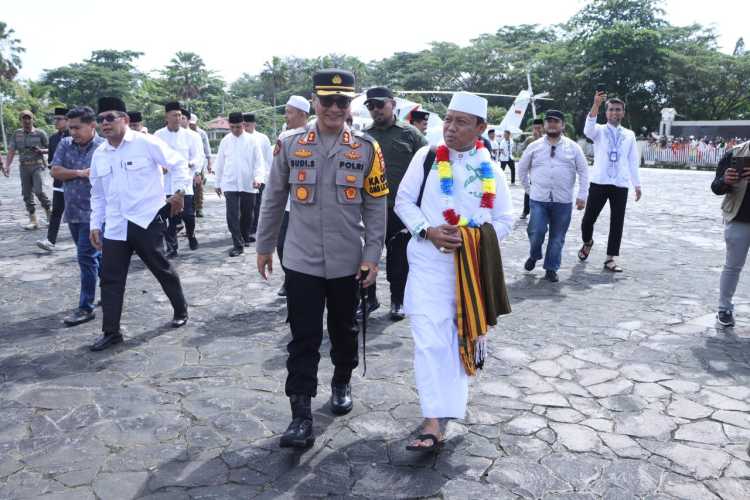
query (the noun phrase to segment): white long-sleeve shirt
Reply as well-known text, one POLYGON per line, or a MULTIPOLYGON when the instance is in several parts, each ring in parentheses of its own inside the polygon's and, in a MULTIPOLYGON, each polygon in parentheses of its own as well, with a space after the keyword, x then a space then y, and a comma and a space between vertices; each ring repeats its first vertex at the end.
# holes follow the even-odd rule
POLYGON ((498 161, 508 161, 512 159, 514 140, 511 138, 500 137, 502 138, 497 139, 498 147, 498 161))
POLYGON ((249 135, 258 142, 264 162, 263 171, 263 179, 262 183, 264 184, 267 178, 273 163, 273 149, 268 136, 256 130, 249 135))
POLYGON ((556 144, 550 143, 546 135, 529 144, 525 150, 518 164, 518 175, 521 183, 532 200, 542 202, 571 203, 573 199, 573 190, 577 174, 579 183, 577 198, 586 201, 589 187, 588 174, 589 167, 581 147, 575 142, 563 135, 556 144), (552 153, 554 145, 554 157, 552 153))
POLYGON ((227 192, 234 192, 239 191, 253 193, 257 193, 258 189, 253 186, 253 182, 265 183, 264 160, 257 140, 249 134, 244 132, 238 137, 231 133, 227 134, 220 142, 216 160, 216 186, 227 192))
POLYGON ((192 181, 187 161, 178 153, 159 138, 128 129, 120 145, 115 148, 108 142, 103 143, 94 153, 92 157, 90 174, 91 190, 91 212, 90 229, 104 229, 104 238, 123 241, 127 240, 127 225, 129 221, 143 228, 147 228, 158 212, 165 204, 167 194, 174 194, 165 190, 162 165, 172 174, 172 187, 176 190, 181 189, 186 190, 192 181))
MULTIPOLYGON (((175 131, 170 131, 166 126, 154 132, 154 136, 161 139, 188 161, 190 171, 193 176, 197 174, 202 170, 205 160, 205 156, 203 150, 201 137, 198 133, 186 128, 180 127, 175 131)), ((172 174, 168 171, 165 175, 165 191, 170 194, 177 190, 172 187, 172 174)), ((185 191, 185 195, 193 195, 194 193, 192 181, 189 186, 185 191)))
MULTIPOLYGON (((395 203, 395 211, 408 230, 415 236, 408 242, 407 253, 409 267, 404 306, 408 315, 426 315, 436 320, 456 317, 454 257, 453 253, 441 253, 430 241, 415 237, 422 229, 446 224, 442 213, 444 208, 436 164, 428 175, 420 208, 416 204, 424 174, 423 164, 429 149, 426 145, 414 155, 400 184, 395 203)), ((469 219, 478 211, 483 188, 479 172, 479 162, 475 150, 464 152, 450 151, 454 188, 453 201, 456 211, 469 219)), ((493 226, 499 242, 511 233, 514 220, 512 201, 505 177, 494 162, 496 197, 491 213, 493 226)))
POLYGON ((641 186, 639 173, 640 159, 640 153, 637 146, 635 135, 632 131, 621 126, 616 128, 608 124, 596 124, 596 118, 588 115, 585 122, 584 134, 593 141, 594 157, 594 170, 589 180, 593 183, 604 185, 613 185, 626 188, 641 186), (610 153, 616 149, 618 159, 616 163, 610 163, 610 153), (613 141, 617 143, 616 148, 611 137, 620 138, 613 141), (607 131, 609 127, 613 136, 607 131))

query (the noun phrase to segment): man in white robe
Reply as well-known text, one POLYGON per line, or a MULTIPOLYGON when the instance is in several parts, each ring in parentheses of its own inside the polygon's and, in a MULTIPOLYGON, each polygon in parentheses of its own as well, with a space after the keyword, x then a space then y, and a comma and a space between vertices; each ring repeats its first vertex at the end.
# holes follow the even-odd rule
MULTIPOLYGON (((407 250, 409 270, 405 294, 405 310, 410 322, 414 341, 415 375, 424 421, 422 433, 434 438, 417 439, 410 445, 410 449, 435 448, 442 439, 439 418, 464 418, 468 396, 468 376, 459 357, 457 322, 455 257, 453 252, 461 243, 458 227, 447 223, 443 214, 446 207, 436 164, 432 166, 425 183, 420 207, 417 203, 424 177, 424 163, 429 151, 429 145, 415 154, 400 185, 395 204, 395 211, 413 235, 407 250)), ((476 140, 486 129, 487 99, 471 94, 462 92, 453 95, 444 123, 443 138, 448 149, 453 178, 453 209, 468 219, 479 217, 483 189, 480 174, 480 162, 491 161, 488 150, 476 148, 476 140)), ((512 201, 505 177, 496 165, 492 162, 496 189, 494 204, 484 219, 492 224, 500 241, 511 232, 513 221, 512 201)))

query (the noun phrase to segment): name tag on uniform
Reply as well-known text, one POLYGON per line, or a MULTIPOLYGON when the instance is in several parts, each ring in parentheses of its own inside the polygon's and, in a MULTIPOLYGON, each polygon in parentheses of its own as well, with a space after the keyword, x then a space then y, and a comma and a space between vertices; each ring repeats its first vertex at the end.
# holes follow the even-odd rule
POLYGON ((612 163, 617 163, 619 159, 619 155, 618 151, 610 151, 609 154, 609 161, 612 163))

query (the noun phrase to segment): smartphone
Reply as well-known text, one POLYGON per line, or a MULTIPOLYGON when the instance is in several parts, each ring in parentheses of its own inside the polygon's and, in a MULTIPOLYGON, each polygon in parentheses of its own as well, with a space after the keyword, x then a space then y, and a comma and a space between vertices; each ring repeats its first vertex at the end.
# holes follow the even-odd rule
POLYGON ((596 86, 596 91, 597 93, 601 92, 606 93, 606 84, 604 83, 598 83, 596 86))

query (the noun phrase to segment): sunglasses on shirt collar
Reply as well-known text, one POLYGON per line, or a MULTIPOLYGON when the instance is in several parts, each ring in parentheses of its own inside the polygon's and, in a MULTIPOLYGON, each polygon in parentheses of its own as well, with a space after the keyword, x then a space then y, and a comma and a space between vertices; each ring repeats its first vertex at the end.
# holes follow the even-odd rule
POLYGON ((121 116, 118 115, 113 113, 106 113, 108 114, 98 115, 96 118, 96 122, 100 124, 104 122, 106 122, 110 123, 121 117, 121 116))
POLYGON ((323 107, 329 108, 335 104, 339 109, 346 109, 350 106, 352 99, 349 97, 341 95, 327 95, 323 96, 317 95, 318 99, 323 107))

